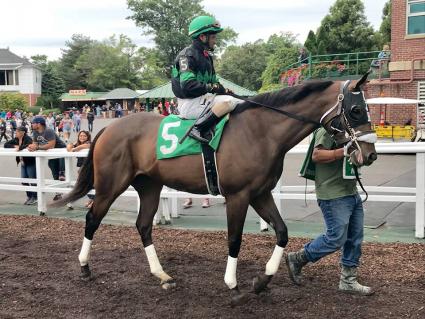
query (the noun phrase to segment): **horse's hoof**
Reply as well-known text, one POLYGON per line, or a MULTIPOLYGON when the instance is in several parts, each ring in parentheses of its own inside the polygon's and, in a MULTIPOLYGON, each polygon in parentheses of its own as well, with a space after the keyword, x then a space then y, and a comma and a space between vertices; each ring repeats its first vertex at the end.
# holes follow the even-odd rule
POLYGON ((91 272, 89 268, 89 265, 84 265, 86 266, 81 266, 81 270, 80 279, 85 282, 90 281, 94 279, 94 277, 91 272))
POLYGON ((176 288, 176 282, 174 280, 170 280, 161 284, 162 289, 167 290, 171 290, 175 288, 176 288))
POLYGON ((171 220, 165 220, 164 223, 164 225, 171 225, 171 220))
POLYGON ((234 307, 243 305, 247 303, 249 298, 248 294, 244 293, 242 293, 238 292, 238 293, 232 296, 231 301, 231 305, 232 309, 234 307))
POLYGON ((46 215, 45 212, 39 212, 39 216, 45 216, 46 215))
POLYGON ((261 275, 253 278, 253 287, 255 294, 258 294, 265 290, 272 277, 271 275, 261 275))
POLYGON ((267 232, 270 230, 267 228, 263 228, 265 229, 261 229, 261 232, 267 232))

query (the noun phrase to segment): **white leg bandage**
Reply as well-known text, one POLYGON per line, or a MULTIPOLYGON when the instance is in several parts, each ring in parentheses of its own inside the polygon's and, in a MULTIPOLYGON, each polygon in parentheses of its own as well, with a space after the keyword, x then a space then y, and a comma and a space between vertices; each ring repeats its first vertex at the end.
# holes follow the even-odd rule
POLYGON ((84 238, 81 250, 79 256, 78 256, 80 263, 81 266, 84 266, 88 264, 90 257, 90 253, 92 241, 86 238, 84 238))
POLYGON ((265 274, 268 275, 274 275, 277 271, 279 267, 283 254, 284 250, 283 248, 276 245, 273 253, 270 259, 266 265, 266 269, 265 274))
POLYGON ((231 289, 235 288, 237 285, 236 275, 237 265, 237 258, 234 258, 230 256, 228 256, 227 264, 225 273, 224 280, 227 286, 231 289))
POLYGON ((160 263, 153 244, 150 245, 146 247, 145 246, 145 250, 149 264, 151 273, 155 275, 155 276, 159 276, 160 274, 164 272, 162 267, 160 263))

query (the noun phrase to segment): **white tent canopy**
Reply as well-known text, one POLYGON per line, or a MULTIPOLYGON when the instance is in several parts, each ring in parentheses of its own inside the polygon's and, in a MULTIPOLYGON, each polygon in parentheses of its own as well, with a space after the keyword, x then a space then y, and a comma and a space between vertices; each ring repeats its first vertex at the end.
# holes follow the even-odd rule
POLYGON ((366 99, 367 104, 417 104, 421 102, 421 101, 413 99, 409 99, 390 97, 380 97, 376 98, 366 99))

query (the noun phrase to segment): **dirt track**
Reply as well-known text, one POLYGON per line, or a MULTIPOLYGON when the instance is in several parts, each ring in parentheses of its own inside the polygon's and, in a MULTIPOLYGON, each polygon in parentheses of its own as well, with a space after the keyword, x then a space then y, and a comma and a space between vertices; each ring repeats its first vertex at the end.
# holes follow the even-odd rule
MULTIPOLYGON (((338 258, 337 254, 305 268, 305 286, 295 287, 290 283, 284 262, 269 286, 270 290, 258 296, 251 294, 248 304, 233 309, 229 306, 230 298, 229 292, 223 281, 227 257, 226 234, 222 232, 200 232, 160 229, 154 230, 154 242, 160 259, 165 270, 177 280, 177 288, 172 291, 161 291, 158 281, 151 276, 138 234, 134 227, 102 225, 95 235, 91 263, 96 279, 89 283, 79 281, 79 266, 77 257, 84 233, 84 225, 73 221, 38 217, 14 216, 0 216, 0 318, 343 318, 425 318, 425 250, 422 244, 364 244, 363 265, 360 270, 361 281, 378 289, 373 297, 362 297, 337 293, 336 289, 338 280, 338 258)), ((274 236, 245 235, 238 265, 238 279, 241 290, 248 291, 253 277, 262 273, 274 246, 274 236)), ((299 249, 306 240, 292 237, 287 250, 299 249)))

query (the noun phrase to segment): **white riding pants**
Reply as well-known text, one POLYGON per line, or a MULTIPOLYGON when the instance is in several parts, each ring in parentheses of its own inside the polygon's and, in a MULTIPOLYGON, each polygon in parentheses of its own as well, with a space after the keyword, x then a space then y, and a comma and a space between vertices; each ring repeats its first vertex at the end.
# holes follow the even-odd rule
POLYGON ((199 97, 191 99, 178 99, 178 109, 180 117, 186 119, 197 119, 204 110, 206 108, 210 109, 216 106, 220 108, 218 116, 222 116, 234 110, 237 104, 243 102, 243 101, 232 96, 226 95, 216 95, 208 93, 199 97))

